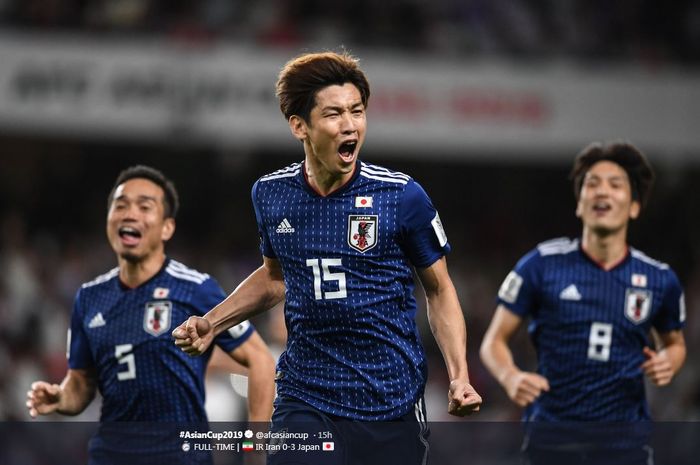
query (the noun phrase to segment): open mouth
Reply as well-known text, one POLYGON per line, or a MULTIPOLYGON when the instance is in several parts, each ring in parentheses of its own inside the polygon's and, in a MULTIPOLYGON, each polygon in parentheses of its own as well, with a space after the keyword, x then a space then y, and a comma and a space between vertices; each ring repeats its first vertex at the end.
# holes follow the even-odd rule
POLYGON ((355 151, 357 147, 357 141, 349 141, 341 144, 338 150, 338 153, 342 160, 346 162, 350 162, 354 160, 355 151))
POLYGON ((599 214, 603 214, 611 210, 612 207, 607 203, 603 202, 598 202, 593 205, 593 211, 599 214))
POLYGON ((125 245, 135 245, 139 243, 142 236, 141 232, 134 228, 126 226, 122 226, 124 227, 119 228, 118 232, 119 236, 122 240, 125 245))

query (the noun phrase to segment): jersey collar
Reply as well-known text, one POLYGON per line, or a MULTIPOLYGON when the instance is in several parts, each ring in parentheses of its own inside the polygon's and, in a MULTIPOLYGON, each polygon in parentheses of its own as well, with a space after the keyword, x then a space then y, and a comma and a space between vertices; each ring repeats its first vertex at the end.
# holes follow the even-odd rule
POLYGON ((613 264, 607 268, 604 267, 603 264, 596 260, 592 257, 583 249, 582 244, 583 240, 579 240, 578 248, 583 257, 600 269, 600 270, 608 272, 620 267, 627 262, 630 256, 630 249, 629 245, 626 245, 626 250, 624 256, 617 262, 613 264))
POLYGON ((336 196, 341 194, 349 188, 359 176, 361 163, 358 157, 355 162, 353 174, 349 180, 335 190, 324 196, 311 186, 306 176, 305 161, 301 161, 301 169, 298 178, 300 182, 308 192, 315 196, 323 198, 336 196))
POLYGON ((132 288, 123 283, 119 277, 118 272, 116 278, 117 284, 120 290, 124 291, 128 291, 138 289, 144 287, 157 278, 162 274, 170 262, 172 260, 166 255, 165 259, 159 271, 147 280, 142 283, 136 287, 132 288))

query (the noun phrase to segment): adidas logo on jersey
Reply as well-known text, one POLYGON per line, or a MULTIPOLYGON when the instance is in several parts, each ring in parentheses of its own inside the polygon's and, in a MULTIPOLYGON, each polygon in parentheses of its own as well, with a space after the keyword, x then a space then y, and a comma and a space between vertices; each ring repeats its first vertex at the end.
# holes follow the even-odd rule
POLYGON ((88 325, 89 328, 95 328, 100 327, 105 325, 106 323, 101 312, 98 312, 90 321, 88 325))
POLYGON ((562 291, 559 296, 561 300, 580 301, 582 297, 577 288, 574 284, 571 284, 562 291))
POLYGON ((284 218, 281 223, 277 226, 276 231, 276 232, 281 234, 286 233, 294 233, 295 231, 288 219, 284 218))

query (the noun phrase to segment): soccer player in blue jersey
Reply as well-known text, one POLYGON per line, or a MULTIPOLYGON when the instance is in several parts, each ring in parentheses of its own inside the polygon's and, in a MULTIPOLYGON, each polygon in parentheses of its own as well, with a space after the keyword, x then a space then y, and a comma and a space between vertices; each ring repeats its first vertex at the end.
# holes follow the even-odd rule
MULTIPOLYGON (((524 419, 529 422, 552 422, 557 421, 638 422, 650 419, 644 386, 644 375, 658 387, 668 384, 684 363, 686 351, 682 330, 685 314, 683 291, 675 274, 667 265, 650 258, 627 244, 628 223, 638 217, 647 200, 655 176, 644 154, 628 142, 592 143, 577 156, 571 174, 577 201, 576 214, 583 223, 582 237, 572 240, 564 238, 543 242, 522 258, 506 278, 498 294, 498 305, 481 347, 481 358, 513 402, 525 409, 524 419), (515 365, 508 341, 528 318, 529 332, 537 352, 538 366, 536 373, 522 370, 515 365), (658 336, 660 347, 653 342, 652 329, 658 336)), ((647 463, 643 453, 638 461, 647 463)))
MULTIPOLYGON (((343 441, 334 443, 339 461, 322 463, 424 463, 427 447, 423 393, 426 381, 427 362, 417 332, 413 274, 414 267, 427 295, 429 325, 443 353, 450 381, 448 413, 461 416, 477 411, 482 400, 470 384, 466 356, 466 327, 457 294, 449 276, 445 256, 451 250, 437 212, 422 187, 410 176, 358 160, 365 137, 369 85, 355 58, 331 52, 306 54, 290 60, 281 71, 276 87, 281 109, 304 152, 304 160, 260 178, 252 188, 252 198, 259 230, 263 263, 224 301, 201 318, 191 318, 173 332, 177 344, 188 353, 199 354, 207 348, 215 336, 230 326, 268 309, 284 299, 288 344, 277 365, 277 399, 273 416, 273 431, 296 421, 316 423, 319 432, 344 423, 343 441), (395 428, 380 428, 379 422, 394 421, 395 428)), ((270 464, 295 459, 287 454, 272 454, 270 464)), ((302 463, 313 459, 307 454, 302 463)))
MULTIPOLYGON (((178 195, 173 183, 159 171, 145 166, 135 166, 125 170, 119 175, 109 196, 106 232, 109 242, 117 257, 118 267, 82 286, 76 295, 69 334, 69 369, 61 385, 38 381, 33 383, 28 394, 27 406, 32 417, 56 412, 67 415, 76 415, 83 411, 99 391, 102 396, 101 426, 108 422, 183 422, 206 425, 204 377, 211 350, 202 358, 189 357, 173 346, 170 334, 172 324, 194 315, 201 315, 226 296, 223 291, 210 275, 193 270, 165 255, 165 243, 173 236, 178 205, 178 195)), ((269 421, 274 393, 274 361, 261 337, 246 320, 219 335, 214 342, 235 360, 249 369, 249 421, 269 421)), ((125 463, 142 460, 155 464, 154 458, 170 463, 209 463, 209 454, 182 451, 183 440, 169 432, 146 431, 146 444, 131 448, 132 444, 120 444, 102 427, 90 444, 91 463, 125 463)))

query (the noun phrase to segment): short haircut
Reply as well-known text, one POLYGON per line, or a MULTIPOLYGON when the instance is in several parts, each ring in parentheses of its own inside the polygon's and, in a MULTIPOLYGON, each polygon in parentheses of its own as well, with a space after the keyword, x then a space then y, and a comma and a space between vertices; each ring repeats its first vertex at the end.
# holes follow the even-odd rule
POLYGON ((629 179, 633 199, 639 202, 642 207, 646 206, 655 177, 654 171, 644 154, 632 144, 624 141, 603 142, 605 143, 595 142, 590 144, 581 151, 576 158, 570 176, 573 181, 574 194, 578 202, 586 173, 593 165, 600 161, 610 161, 617 164, 625 170, 629 179))
POLYGON ((279 100, 281 110, 287 120, 296 115, 302 118, 308 123, 311 111, 314 106, 317 93, 322 89, 331 85, 353 84, 359 90, 363 105, 367 107, 370 94, 369 84, 364 72, 360 69, 358 64, 359 60, 345 52, 339 53, 331 52, 301 54, 286 63, 280 72, 276 87, 276 94, 279 100))
POLYGON ((177 191, 173 182, 169 179, 160 171, 154 168, 143 165, 136 165, 125 169, 119 174, 108 197, 108 210, 110 207, 117 187, 129 180, 137 178, 147 179, 160 187, 164 193, 163 201, 164 205, 164 218, 175 218, 179 208, 179 199, 177 191))

